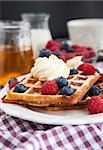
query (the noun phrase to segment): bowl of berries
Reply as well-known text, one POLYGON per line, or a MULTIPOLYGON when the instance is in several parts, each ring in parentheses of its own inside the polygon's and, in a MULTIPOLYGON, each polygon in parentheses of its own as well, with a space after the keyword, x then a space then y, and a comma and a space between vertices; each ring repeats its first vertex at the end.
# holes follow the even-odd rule
POLYGON ((49 40, 51 41, 48 41, 45 47, 45 49, 49 49, 51 53, 55 55, 59 58, 64 60, 66 62, 67 60, 72 58, 76 56, 82 56, 84 62, 93 63, 96 59, 96 53, 94 49, 90 47, 81 46, 72 44, 69 44, 69 42, 64 42, 53 40, 49 40))

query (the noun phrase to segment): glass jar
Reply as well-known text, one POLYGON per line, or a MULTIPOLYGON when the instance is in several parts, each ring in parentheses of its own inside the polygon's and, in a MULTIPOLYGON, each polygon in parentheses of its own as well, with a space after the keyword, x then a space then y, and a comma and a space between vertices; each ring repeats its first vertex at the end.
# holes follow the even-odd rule
POLYGON ((48 41, 53 39, 52 38, 52 37, 49 26, 49 21, 50 15, 45 13, 36 14, 30 13, 25 13, 21 15, 21 16, 23 20, 23 21, 27 21, 30 22, 31 26, 31 33, 32 45, 34 53, 36 53, 38 55, 39 50, 43 49, 48 41))
POLYGON ((0 85, 4 85, 10 78, 19 76, 21 75, 29 72, 31 67, 32 67, 34 62, 34 58, 33 56, 31 43, 30 30, 30 24, 25 22, 13 21, 0 21, 0 85))

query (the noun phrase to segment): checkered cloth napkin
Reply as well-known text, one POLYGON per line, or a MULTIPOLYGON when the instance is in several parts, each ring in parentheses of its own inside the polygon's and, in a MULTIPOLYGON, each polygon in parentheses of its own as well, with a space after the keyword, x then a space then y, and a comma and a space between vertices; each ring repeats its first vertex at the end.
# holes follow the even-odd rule
POLYGON ((46 125, 34 123, 32 122, 26 121, 13 117, 10 116, 1 111, 0 114, 0 150, 88 150, 99 150, 103 149, 103 123, 86 125, 73 125, 75 126, 68 125, 60 126, 46 125))

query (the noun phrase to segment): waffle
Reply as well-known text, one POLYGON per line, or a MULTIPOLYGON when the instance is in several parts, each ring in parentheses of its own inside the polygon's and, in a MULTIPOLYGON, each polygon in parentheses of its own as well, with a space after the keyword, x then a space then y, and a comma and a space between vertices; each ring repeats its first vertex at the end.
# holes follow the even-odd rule
POLYGON ((45 107, 49 109, 50 108, 56 107, 60 109, 63 108, 65 108, 65 106, 74 105, 81 101, 81 100, 94 83, 99 79, 99 74, 97 73, 95 73, 95 75, 86 76, 78 74, 77 75, 73 75, 68 77, 68 82, 69 86, 73 87, 75 90, 74 94, 70 96, 67 96, 59 95, 59 93, 56 95, 42 95, 41 93, 41 89, 43 82, 41 81, 39 81, 31 76, 30 76, 26 78, 22 81, 19 83, 24 85, 28 88, 26 92, 22 93, 13 92, 14 89, 11 89, 3 100, 3 102, 12 103, 22 104, 24 105, 40 107, 45 107))
MULTIPOLYGON (((82 109, 87 108, 87 105, 88 101, 87 100, 83 100, 78 103, 74 105, 66 105, 68 104, 64 105, 66 104, 62 105, 64 104, 58 105, 53 105, 42 107, 42 109, 52 111, 65 110, 78 110, 82 109)), ((40 105, 39 107, 36 106, 26 105, 26 107, 31 109, 34 110, 40 110, 41 109, 40 105)))

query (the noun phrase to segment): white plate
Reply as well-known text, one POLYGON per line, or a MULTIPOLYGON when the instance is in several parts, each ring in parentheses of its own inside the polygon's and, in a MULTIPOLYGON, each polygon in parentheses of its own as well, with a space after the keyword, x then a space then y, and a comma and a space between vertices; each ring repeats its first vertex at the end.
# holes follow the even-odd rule
MULTIPOLYGON (((57 111, 48 111, 40 109, 35 111, 33 111, 29 109, 22 106, 16 105, 17 104, 12 104, 2 103, 1 101, 0 105, 0 109, 6 113, 12 116, 14 116, 22 119, 39 123, 45 124, 62 125, 66 124, 70 125, 81 124, 85 124, 96 123, 103 122, 103 113, 91 115, 89 115, 87 110, 86 109, 80 110, 73 110, 57 111)), ((8 89, 8 84, 1 90, 0 94, 0 98, 2 98, 7 92, 9 88, 8 89)), ((24 76, 23 76, 18 79, 20 80, 24 78, 24 76)))

